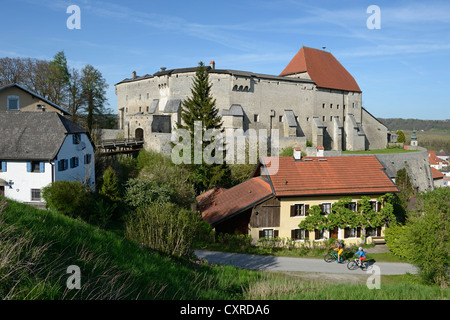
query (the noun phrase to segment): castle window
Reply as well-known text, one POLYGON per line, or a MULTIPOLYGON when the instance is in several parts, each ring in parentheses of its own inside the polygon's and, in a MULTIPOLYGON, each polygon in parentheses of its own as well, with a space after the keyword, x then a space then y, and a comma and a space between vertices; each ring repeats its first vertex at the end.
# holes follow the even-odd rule
POLYGON ((324 102, 322 107, 323 107, 324 110, 325 106, 325 104, 324 102))
POLYGON ((339 104, 337 104, 337 109, 339 109, 339 104))
POLYGON ((332 109, 333 105, 334 104, 330 104, 330 109, 332 109))
POLYGON ((283 116, 279 116, 279 122, 283 122, 283 116))
POLYGON ((325 116, 323 116, 323 122, 325 122, 325 116))
POLYGON ((147 99, 149 99, 149 93, 147 93, 147 99))
POLYGON ((259 122, 259 115, 258 114, 254 114, 254 122, 259 122))
POLYGON ((331 116, 330 116, 330 120, 331 122, 333 117, 331 116))

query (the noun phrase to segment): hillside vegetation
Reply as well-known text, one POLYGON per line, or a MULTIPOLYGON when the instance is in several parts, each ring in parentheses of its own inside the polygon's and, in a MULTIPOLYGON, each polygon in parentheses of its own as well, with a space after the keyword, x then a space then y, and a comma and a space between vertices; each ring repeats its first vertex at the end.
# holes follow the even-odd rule
POLYGON ((410 283, 419 281, 413 276, 386 276, 382 278, 382 290, 369 290, 365 284, 365 280, 355 284, 347 284, 308 280, 291 275, 237 269, 226 266, 211 266, 204 262, 190 259, 177 259, 151 251, 116 234, 52 211, 38 210, 27 205, 9 201, 0 215, 0 298, 5 299, 164 299, 172 300, 189 299, 327 299, 450 299, 449 289, 410 283), (67 268, 72 265, 79 266, 81 273, 81 289, 67 289, 66 282, 70 276, 67 272, 67 268))

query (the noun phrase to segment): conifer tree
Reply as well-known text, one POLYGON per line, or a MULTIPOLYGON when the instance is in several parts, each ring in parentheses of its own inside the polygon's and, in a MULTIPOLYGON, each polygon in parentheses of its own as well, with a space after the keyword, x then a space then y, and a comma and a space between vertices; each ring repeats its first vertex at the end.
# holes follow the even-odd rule
MULTIPOLYGON (((211 94, 211 85, 209 81, 208 71, 203 62, 200 62, 193 80, 193 85, 191 89, 191 96, 184 100, 181 115, 182 122, 177 124, 177 129, 184 129, 189 131, 191 139, 191 157, 192 181, 194 184, 197 192, 200 192, 222 183, 229 172, 229 168, 225 163, 221 164, 205 164, 204 157, 201 164, 194 164, 194 140, 195 122, 201 122, 201 137, 204 137, 205 133, 208 129, 216 129, 222 132, 222 119, 216 106, 216 101, 211 94)), ((210 144, 215 142, 213 138, 209 143, 204 141, 202 142, 201 149, 202 155, 204 155, 205 148, 210 144)), ((198 137, 200 132, 196 133, 198 137)))

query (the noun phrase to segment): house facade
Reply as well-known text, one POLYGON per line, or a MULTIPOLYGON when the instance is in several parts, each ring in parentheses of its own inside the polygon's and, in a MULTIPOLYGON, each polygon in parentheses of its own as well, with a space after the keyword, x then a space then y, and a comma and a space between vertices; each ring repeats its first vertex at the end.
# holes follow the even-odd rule
POLYGON ((0 142, 0 195, 25 203, 38 204, 43 203, 41 189, 53 182, 62 180, 82 182, 93 188, 95 184, 95 169, 94 148, 85 130, 56 112, 42 112, 38 113, 26 112, 0 112, 0 134, 3 138, 0 142))
POLYGON ((300 228, 299 224, 308 217, 313 206, 318 206, 324 218, 331 213, 335 203, 344 198, 348 200, 348 209, 358 212, 360 200, 368 199, 373 212, 380 212, 384 204, 378 200, 385 194, 398 192, 397 188, 384 171, 383 167, 375 156, 345 157, 300 157, 262 158, 252 179, 232 188, 206 192, 197 199, 203 218, 215 228, 216 232, 241 233, 250 235, 254 241, 263 238, 272 238, 291 239, 301 243, 308 240, 323 241, 331 238, 344 239, 347 244, 359 244, 363 235, 369 243, 375 238, 384 236, 384 225, 365 228, 348 226, 329 230, 309 230, 300 228))
MULTIPOLYGON (((271 137, 271 130, 278 130, 280 149, 290 146, 298 146, 305 148, 308 140, 315 146, 324 146, 325 150, 361 150, 385 148, 387 143, 387 128, 382 124, 362 106, 362 92, 354 78, 330 52, 311 48, 303 47, 279 75, 269 75, 237 70, 217 69, 213 60, 207 67, 212 94, 222 117, 224 129, 234 130, 240 134, 251 129, 268 131, 267 137, 271 137)), ((170 153, 169 144, 172 132, 181 120, 182 101, 191 95, 192 82, 197 68, 193 67, 167 70, 163 68, 156 73, 139 76, 134 71, 131 78, 127 78, 115 85, 119 118, 119 127, 127 138, 137 137, 145 139, 145 148, 161 152, 170 153)))
POLYGON ((29 90, 18 84, 8 84, 10 85, 0 86, 0 112, 7 111, 37 112, 56 112, 65 116, 72 114, 59 106, 29 90))

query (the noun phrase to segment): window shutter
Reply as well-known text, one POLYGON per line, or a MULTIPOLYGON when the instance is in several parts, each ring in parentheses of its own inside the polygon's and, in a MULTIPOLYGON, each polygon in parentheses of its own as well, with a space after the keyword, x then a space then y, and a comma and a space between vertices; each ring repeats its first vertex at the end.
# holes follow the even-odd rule
POLYGON ((41 173, 45 172, 45 162, 40 162, 40 171, 41 173))
POLYGON ((291 217, 295 216, 295 205, 291 205, 290 214, 291 217))
POLYGON ((279 230, 274 230, 274 238, 277 238, 279 235, 279 230))
POLYGON ((378 200, 376 203, 376 212, 380 212, 381 206, 381 204, 378 200))
POLYGON ((7 170, 7 163, 6 161, 2 161, 1 164, 1 170, 2 172, 6 172, 7 170))
POLYGON ((376 230, 376 236, 379 236, 377 237, 381 236, 381 227, 377 227, 376 230))
POLYGON ((79 165, 79 159, 77 156, 75 159, 75 167, 78 167, 79 165))
POLYGON ((31 168, 32 168, 31 162, 27 162, 27 172, 31 172, 31 168))
POLYGON ((261 230, 259 232, 259 239, 265 238, 264 237, 264 232, 265 231, 261 230))
POLYGON ((293 229, 295 230, 291 230, 291 239, 295 239, 295 231, 297 230, 293 229))
POLYGON ((309 205, 305 205, 304 208, 305 212, 305 216, 308 216, 309 214, 308 209, 309 211, 309 205))

